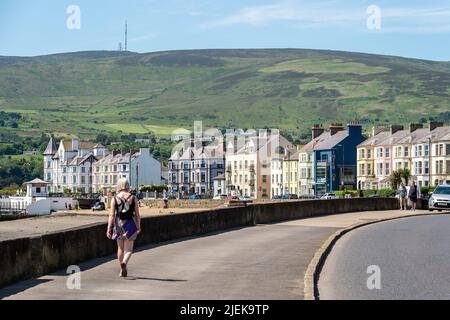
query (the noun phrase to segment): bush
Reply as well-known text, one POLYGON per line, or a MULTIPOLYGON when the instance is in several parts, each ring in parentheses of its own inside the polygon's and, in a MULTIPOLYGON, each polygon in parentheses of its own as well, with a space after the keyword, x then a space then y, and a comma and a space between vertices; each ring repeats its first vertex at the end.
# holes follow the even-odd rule
POLYGON ((436 186, 425 186, 421 187, 421 194, 424 195, 428 195, 430 193, 434 192, 434 191, 436 188, 436 186))
POLYGON ((345 195, 350 195, 351 198, 354 198, 359 196, 359 191, 357 190, 338 190, 340 191, 336 191, 332 192, 334 193, 340 198, 345 198, 345 195))
POLYGON ((380 189, 379 191, 378 189, 377 195, 381 197, 395 197, 397 193, 397 190, 393 189, 380 189))

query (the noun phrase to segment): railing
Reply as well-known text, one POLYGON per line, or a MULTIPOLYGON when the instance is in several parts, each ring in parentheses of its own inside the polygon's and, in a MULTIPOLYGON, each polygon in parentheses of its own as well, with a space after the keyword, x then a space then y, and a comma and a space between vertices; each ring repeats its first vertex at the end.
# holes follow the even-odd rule
POLYGON ((26 213, 26 209, 29 204, 27 201, 23 200, 16 200, 12 201, 12 200, 8 198, 6 199, 0 199, 0 214, 24 214, 26 213))

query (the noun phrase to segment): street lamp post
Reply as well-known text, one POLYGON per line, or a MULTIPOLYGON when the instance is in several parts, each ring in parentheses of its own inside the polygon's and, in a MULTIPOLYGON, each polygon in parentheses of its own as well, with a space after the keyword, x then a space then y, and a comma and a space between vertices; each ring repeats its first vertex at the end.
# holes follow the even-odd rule
POLYGON ((344 177, 345 167, 345 148, 343 144, 338 144, 337 146, 342 148, 342 163, 341 167, 340 182, 343 190, 345 183, 343 177, 344 177))

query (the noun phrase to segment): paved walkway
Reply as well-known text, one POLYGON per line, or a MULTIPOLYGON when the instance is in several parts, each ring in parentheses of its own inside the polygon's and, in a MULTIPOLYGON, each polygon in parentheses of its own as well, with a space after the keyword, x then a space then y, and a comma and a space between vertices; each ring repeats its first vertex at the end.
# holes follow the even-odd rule
POLYGON ((232 230, 211 234, 201 237, 183 239, 141 248, 132 258, 129 267, 129 279, 118 279, 118 265, 113 256, 94 260, 81 264, 81 290, 67 290, 66 285, 67 277, 64 270, 38 279, 20 282, 0 290, 0 297, 11 299, 303 299, 304 274, 314 254, 328 237, 339 229, 363 222, 404 215, 402 211, 381 211, 353 213, 306 219, 232 230))

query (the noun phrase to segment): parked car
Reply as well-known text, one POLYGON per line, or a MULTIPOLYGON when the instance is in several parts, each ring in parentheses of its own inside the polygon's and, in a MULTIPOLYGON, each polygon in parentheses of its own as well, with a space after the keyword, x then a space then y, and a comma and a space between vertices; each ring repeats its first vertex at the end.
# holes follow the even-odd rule
POLYGON ((431 195, 429 199, 428 205, 429 211, 432 211, 437 210, 441 213, 443 209, 450 209, 450 185, 439 185, 431 195))
POLYGON ((243 201, 252 201, 252 198, 248 196, 243 195, 245 196, 240 196, 239 195, 238 200, 243 201))
POLYGON ((286 194, 282 196, 282 199, 298 199, 298 195, 294 194, 286 194))
POLYGON ((228 195, 228 200, 237 200, 238 198, 238 197, 234 195, 230 195, 229 197, 228 195))
POLYGON ((191 195, 189 199, 192 200, 200 200, 201 199, 200 196, 195 194, 196 195, 191 195))
POLYGON ((96 202, 92 207, 92 211, 104 211, 105 209, 105 203, 101 202, 96 202))
POLYGON ((272 196, 272 199, 282 199, 282 196, 280 195, 276 195, 272 196))
POLYGON ((338 199, 339 197, 334 193, 326 193, 319 198, 321 199, 338 199))
POLYGON ((221 195, 217 195, 213 197, 213 200, 224 200, 228 199, 228 195, 224 194, 219 194, 221 195))

